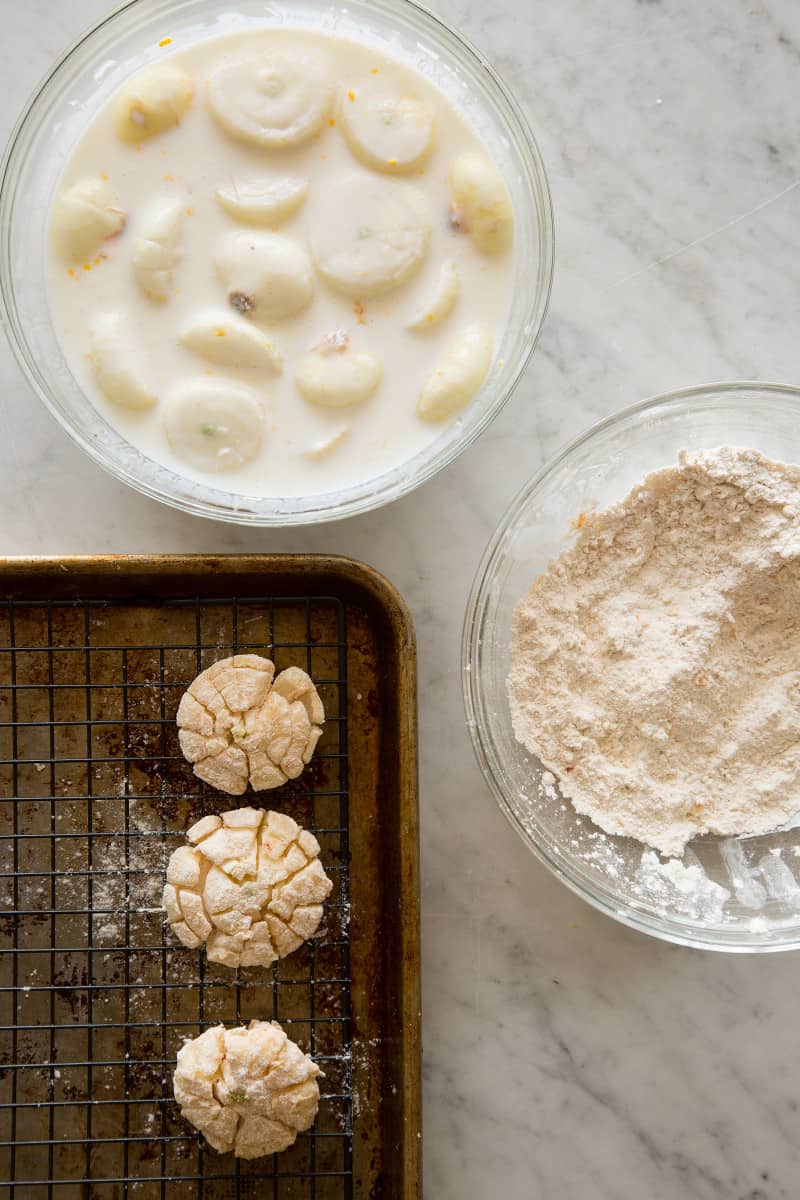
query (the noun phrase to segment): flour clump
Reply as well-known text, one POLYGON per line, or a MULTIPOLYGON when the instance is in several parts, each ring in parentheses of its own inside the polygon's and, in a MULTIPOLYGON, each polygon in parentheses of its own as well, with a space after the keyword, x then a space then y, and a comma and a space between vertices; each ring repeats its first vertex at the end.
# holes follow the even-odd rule
POLYGON ((773 462, 753 449, 725 448, 680 454, 678 465, 652 473, 621 502, 587 518, 575 544, 547 567, 515 609, 508 691, 515 736, 558 777, 563 795, 606 832, 635 838, 667 855, 681 854, 688 840, 705 833, 728 835, 769 832, 800 810, 800 467, 773 462))

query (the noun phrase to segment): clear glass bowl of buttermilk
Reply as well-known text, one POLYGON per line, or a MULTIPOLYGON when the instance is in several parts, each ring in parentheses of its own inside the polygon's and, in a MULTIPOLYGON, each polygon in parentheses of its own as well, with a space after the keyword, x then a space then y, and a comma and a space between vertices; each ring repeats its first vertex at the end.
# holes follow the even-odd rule
POLYGON ((506 685, 511 661, 512 614, 536 577, 575 540, 580 514, 620 502, 648 473, 677 464, 679 452, 731 446, 752 448, 779 462, 800 464, 800 389, 757 383, 726 383, 682 390, 629 407, 588 430, 535 475, 510 506, 483 556, 469 600, 462 643, 462 678, 467 720, 479 764, 503 813, 538 859, 577 894, 603 912, 640 931, 686 946, 732 952, 763 952, 800 948, 800 818, 767 835, 735 837, 703 836, 689 842, 683 858, 664 858, 634 839, 610 835, 576 812, 542 764, 514 737, 506 685))
MULTIPOLYGON (((31 100, 10 141, 0 176, 0 289, 3 317, 14 353, 32 387, 72 439, 101 466, 142 493, 189 512, 250 525, 290 525, 334 519, 373 509, 410 491, 444 467, 480 435, 509 398, 533 350, 547 309, 553 269, 553 220, 546 174, 533 136, 516 102, 479 53, 437 18, 409 0, 355 0, 342 5, 315 0, 264 5, 261 0, 241 0, 231 12, 212 0, 135 0, 102 21, 61 59, 31 100), (133 73, 205 38, 289 29, 353 40, 402 63, 436 88, 488 149, 505 182, 513 208, 514 225, 506 315, 495 341, 493 364, 476 400, 411 453, 375 471, 368 463, 328 487, 300 474, 286 487, 286 474, 272 492, 268 478, 257 487, 228 482, 223 475, 210 478, 156 455, 107 418, 62 345, 48 299, 48 224, 50 207, 71 154, 90 123, 133 73)), ((147 364, 149 347, 142 345, 136 358, 147 364)), ((408 404, 413 408, 415 387, 409 382, 408 404)))

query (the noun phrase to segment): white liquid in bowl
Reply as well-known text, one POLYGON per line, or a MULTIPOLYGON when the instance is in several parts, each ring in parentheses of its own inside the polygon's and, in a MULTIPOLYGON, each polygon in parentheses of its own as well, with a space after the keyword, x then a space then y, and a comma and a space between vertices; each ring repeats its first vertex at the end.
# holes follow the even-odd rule
POLYGON ((263 32, 206 39, 168 57, 188 70, 197 88, 194 101, 177 126, 132 146, 115 134, 113 98, 96 116, 68 161, 58 191, 86 178, 107 177, 127 215, 125 230, 82 261, 68 263, 51 248, 48 263, 48 291, 53 320, 73 373, 105 418, 145 455, 198 482, 255 496, 298 497, 344 489, 401 465, 440 435, 443 424, 420 419, 416 411, 417 395, 451 343, 466 326, 479 324, 499 346, 509 308, 513 250, 497 255, 482 254, 449 220, 449 167, 455 157, 469 151, 492 155, 442 93, 415 71, 363 44, 323 35, 302 34, 303 44, 318 44, 332 62, 333 107, 320 132, 299 147, 275 149, 252 146, 230 137, 208 113, 204 82, 223 59, 302 35, 263 32), (222 239, 233 232, 270 232, 272 227, 242 224, 221 207, 214 193, 238 180, 301 178, 309 182, 308 198, 294 215, 276 222, 274 229, 307 249, 322 227, 347 224, 348 212, 335 209, 335 182, 352 175, 423 193, 432 220, 425 260, 408 280, 385 294, 360 298, 336 293, 316 271, 311 302, 293 317, 258 323, 278 345, 284 361, 280 375, 261 368, 223 366, 203 360, 179 341, 179 333, 194 316, 214 310, 236 315, 213 263, 222 239), (252 390, 264 409, 264 434, 260 449, 249 462, 221 473, 203 471, 165 436, 164 401, 175 388, 212 379, 252 390), (357 161, 342 134, 339 105, 347 102, 348 89, 372 78, 425 102, 435 112, 436 144, 423 166, 402 177, 377 172, 357 161), (324 408, 301 397, 294 374, 307 353, 333 330, 345 330, 353 348, 373 355, 382 362, 382 380, 371 398, 343 408, 324 408), (141 371, 151 383, 159 401, 147 411, 132 411, 110 402, 98 386, 92 366, 90 329, 99 314, 121 312, 141 371), (143 294, 134 277, 130 253, 146 222, 148 209, 162 198, 179 200, 183 214, 180 254, 168 300, 157 303, 143 294), (461 290, 451 314, 420 333, 405 327, 432 298, 445 261, 455 263, 461 290))

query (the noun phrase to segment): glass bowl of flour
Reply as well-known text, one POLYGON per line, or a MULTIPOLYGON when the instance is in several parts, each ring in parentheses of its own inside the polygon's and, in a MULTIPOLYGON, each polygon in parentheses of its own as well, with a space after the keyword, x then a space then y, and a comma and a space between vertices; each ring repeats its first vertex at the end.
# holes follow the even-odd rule
MULTIPOLYGON (((728 489, 726 470, 760 470, 759 453, 774 463, 800 464, 800 389, 750 382, 695 387, 638 403, 586 431, 537 474, 510 505, 481 561, 466 613, 461 667, 468 724, 481 768, 503 812, 533 852, 566 885, 601 911, 639 930, 679 944, 738 953, 800 948, 800 821, 791 799, 778 795, 782 807, 769 833, 691 836, 692 829, 672 827, 652 815, 662 796, 620 798, 625 773, 601 780, 611 815, 599 815, 606 829, 622 814, 621 828, 635 829, 635 837, 605 831, 563 794, 555 773, 516 738, 509 698, 514 613, 536 578, 576 544, 592 514, 620 505, 648 474, 697 463, 718 473, 711 490, 724 500, 728 489), (722 446, 759 452, 753 457, 717 454, 722 446)), ((776 608, 774 595, 757 584, 761 548, 742 547, 732 526, 722 532, 738 556, 754 557, 746 603, 733 608, 748 643, 739 649, 733 636, 726 652, 738 688, 736 705, 726 706, 725 686, 717 689, 716 706, 698 707, 696 719, 677 692, 673 729, 683 727, 688 778, 702 766, 696 742, 743 763, 750 797, 775 785, 776 770, 793 765, 800 741, 796 735, 798 673, 791 663, 778 663, 766 687, 762 676, 752 684, 759 706, 756 716, 748 706, 747 671, 760 671, 795 643, 792 594, 800 550, 799 474, 788 473, 785 496, 767 496, 767 528, 771 521, 769 504, 780 523, 785 566, 776 608)), ((665 689, 674 686, 669 661, 658 667, 658 613, 669 606, 657 579, 678 598, 685 620, 687 645, 724 589, 709 571, 710 600, 695 587, 683 610, 680 596, 681 562, 703 550, 702 517, 693 530, 675 535, 676 565, 673 573, 663 556, 650 588, 651 612, 626 611, 620 594, 621 629, 641 621, 649 628, 639 645, 653 645, 652 657, 631 657, 631 689, 641 686, 643 672, 653 692, 659 669, 665 689)), ((559 662, 567 662, 558 604, 571 608, 569 590, 550 594, 551 634, 559 646, 559 662)), ((630 558, 650 553, 646 523, 631 521, 630 558)), ((581 652, 591 656, 598 629, 578 630, 581 652)), ((719 553, 719 524, 709 519, 709 563, 719 553)), ((536 721, 557 718, 556 705, 536 709, 536 721)), ((546 620, 545 609, 527 611, 528 628, 546 620)), ((691 484, 702 505, 714 506, 715 496, 691 484)), ((731 807, 748 803, 738 786, 731 787, 731 807)), ((709 682, 702 672, 691 680, 702 691, 709 682)), ((546 675, 547 645, 538 648, 546 675)), ((725 807, 725 790, 717 790, 716 804, 725 807)), ((663 731, 645 726, 656 740, 663 731)))
POLYGON ((53 67, 15 129, 0 171, 0 315, 26 379, 67 433, 97 464, 145 495, 189 512, 256 527, 304 524, 341 518, 387 504, 438 472, 479 436, 508 400, 532 352, 547 308, 553 269, 553 213, 544 166, 524 113, 481 55, 442 22, 410 0, 243 0, 227 7, 216 0, 134 0, 102 20, 53 67), (482 258, 470 222, 442 202, 449 166, 477 147, 490 157, 505 186, 513 213, 513 249, 482 258), (481 339, 470 336, 470 402, 443 417, 419 411, 423 387, 477 321, 481 339), (82 209, 93 206, 108 225, 98 246, 62 263, 52 251, 54 196, 82 209), (278 124, 296 102, 323 125, 267 129, 276 145, 262 146, 262 108, 278 124), (275 292, 285 308, 289 267, 305 288, 302 312, 276 312, 252 296, 275 292), (260 278, 240 288, 250 250, 263 261, 260 278), (324 369, 328 387, 297 382, 313 353, 313 382, 324 369), (375 166, 373 125, 384 104, 394 105, 377 126, 382 157, 375 166), (344 278, 338 221, 346 227, 344 267, 359 266, 358 279, 344 278), (409 137, 423 140, 419 169, 405 133, 421 113, 409 137), (266 77, 262 61, 269 51, 285 72, 266 77), (321 271, 334 258, 338 292, 321 271), (280 186, 298 202, 279 211, 280 186), (370 251, 384 274, 369 277, 370 251), (408 108, 408 90, 425 98, 408 108), (130 91, 129 121, 119 124, 130 91), (374 222, 359 215, 367 199, 374 222), (498 275, 495 302, 487 281, 498 275), (265 330, 275 345, 254 337, 265 330))

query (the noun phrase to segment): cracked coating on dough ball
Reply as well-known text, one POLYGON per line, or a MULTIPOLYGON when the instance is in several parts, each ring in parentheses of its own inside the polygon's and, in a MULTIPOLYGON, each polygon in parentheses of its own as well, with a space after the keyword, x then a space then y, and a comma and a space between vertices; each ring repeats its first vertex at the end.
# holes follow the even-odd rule
POLYGON ((218 816, 205 816, 187 831, 189 844, 175 849, 168 863, 163 903, 171 929, 184 945, 193 948, 205 943, 208 960, 231 967, 266 966, 294 951, 316 932, 323 914, 322 905, 334 887, 319 860, 320 847, 315 837, 283 813, 242 807, 218 816))
POLYGON ((283 1151, 295 1142, 297 1134, 310 1128, 316 1116, 319 1102, 318 1067, 286 1034, 278 1023, 253 1020, 249 1025, 226 1030, 223 1026, 212 1027, 180 1048, 173 1078, 174 1095, 183 1117, 200 1130, 210 1145, 221 1153, 233 1152, 236 1157, 251 1159, 283 1151))
POLYGON ((212 786, 231 795, 242 795, 249 782, 254 791, 269 790, 299 776, 311 759, 322 732, 324 707, 313 682, 307 673, 294 665, 276 675, 272 660, 246 653, 219 661, 198 676, 181 699, 177 715, 180 746, 196 775, 212 786))

